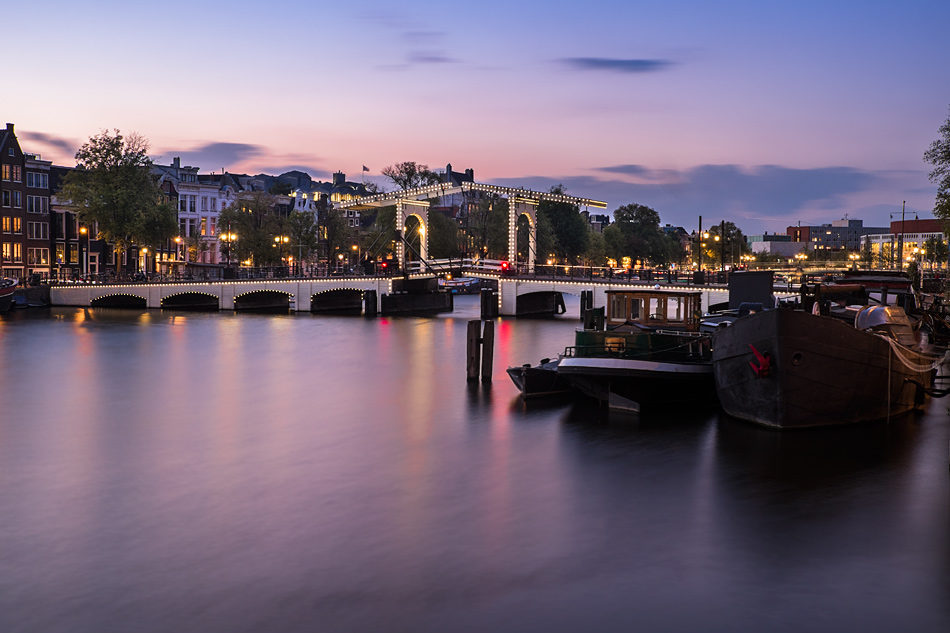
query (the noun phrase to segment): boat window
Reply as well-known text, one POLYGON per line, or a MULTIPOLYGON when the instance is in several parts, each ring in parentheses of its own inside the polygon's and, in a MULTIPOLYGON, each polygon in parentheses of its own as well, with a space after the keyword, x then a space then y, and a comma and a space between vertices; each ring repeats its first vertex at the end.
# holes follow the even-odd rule
POLYGON ((640 318, 641 314, 641 300, 636 298, 632 298, 630 302, 630 311, 629 316, 630 320, 636 320, 640 318))
POLYGON ((626 296, 615 294, 610 296, 609 317, 611 321, 626 321, 628 317, 626 309, 626 296))
POLYGON ((607 336, 604 340, 604 346, 606 351, 611 352, 620 352, 624 350, 625 346, 625 339, 622 337, 613 337, 607 336))
POLYGON ((665 319, 665 306, 661 302, 660 298, 656 297, 651 297, 649 300, 649 309, 648 314, 651 319, 665 319))
POLYGON ((666 312, 668 320, 674 320, 679 321, 683 320, 683 307, 681 297, 670 297, 667 302, 667 312, 666 312))

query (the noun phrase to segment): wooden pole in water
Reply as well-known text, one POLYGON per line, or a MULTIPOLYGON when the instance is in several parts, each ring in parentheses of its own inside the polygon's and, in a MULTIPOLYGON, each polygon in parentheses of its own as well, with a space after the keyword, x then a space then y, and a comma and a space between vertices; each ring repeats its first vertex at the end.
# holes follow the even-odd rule
POLYGON ((493 356, 494 322, 489 320, 485 320, 482 338, 481 382, 486 383, 492 382, 493 356))
POLYGON ((478 380, 479 376, 480 354, 480 346, 481 342, 480 333, 480 328, 481 322, 478 320, 469 320, 467 330, 467 360, 466 364, 467 370, 467 382, 474 382, 478 380))

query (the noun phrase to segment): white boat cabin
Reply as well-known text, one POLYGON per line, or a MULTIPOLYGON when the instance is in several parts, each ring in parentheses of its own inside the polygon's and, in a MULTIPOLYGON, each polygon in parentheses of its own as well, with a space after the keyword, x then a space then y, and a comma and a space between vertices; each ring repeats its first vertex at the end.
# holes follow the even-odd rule
POLYGON ((702 314, 701 299, 701 291, 684 291, 661 289, 640 289, 607 291, 606 325, 615 326, 637 324, 654 328, 669 328, 695 331, 699 329, 699 322, 702 314))

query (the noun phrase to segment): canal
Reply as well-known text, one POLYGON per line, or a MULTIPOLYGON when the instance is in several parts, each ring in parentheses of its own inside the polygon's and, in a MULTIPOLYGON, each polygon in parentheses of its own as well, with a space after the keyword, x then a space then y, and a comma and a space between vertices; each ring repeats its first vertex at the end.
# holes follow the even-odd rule
POLYGON ((779 434, 708 413, 640 420, 612 417, 587 404, 523 407, 504 367, 554 355, 571 341, 576 319, 498 321, 492 386, 465 385, 465 322, 477 317, 478 297, 458 297, 455 314, 426 318, 363 318, 58 308, 0 315, 0 632, 197 632, 776 631, 950 631, 950 480, 948 476, 949 402, 933 401, 925 415, 869 426, 779 434))

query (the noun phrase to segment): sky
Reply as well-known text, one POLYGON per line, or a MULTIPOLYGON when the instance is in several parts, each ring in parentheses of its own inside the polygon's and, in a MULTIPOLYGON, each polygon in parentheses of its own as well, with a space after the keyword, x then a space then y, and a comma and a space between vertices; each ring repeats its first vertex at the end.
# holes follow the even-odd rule
POLYGON ((733 220, 747 235, 849 218, 884 227, 906 200, 907 213, 931 218, 936 188, 921 157, 950 113, 950 3, 945 0, 784 2, 588 0, 584 2, 491 0, 467 3, 363 0, 357 3, 312 1, 131 3, 124 0, 81 3, 50 0, 38 19, 36 3, 17 3, 3 8, 4 36, 19 63, 5 63, 0 122, 14 122, 23 149, 68 166, 82 142, 105 129, 139 133, 149 139, 154 161, 168 164, 175 155, 206 172, 278 173, 299 168, 324 181, 337 170, 354 180, 364 177, 390 187, 379 171, 402 160, 474 172, 476 181, 541 190, 562 183, 570 194, 606 201, 609 211, 629 202, 652 206, 664 222, 688 228, 733 220))

